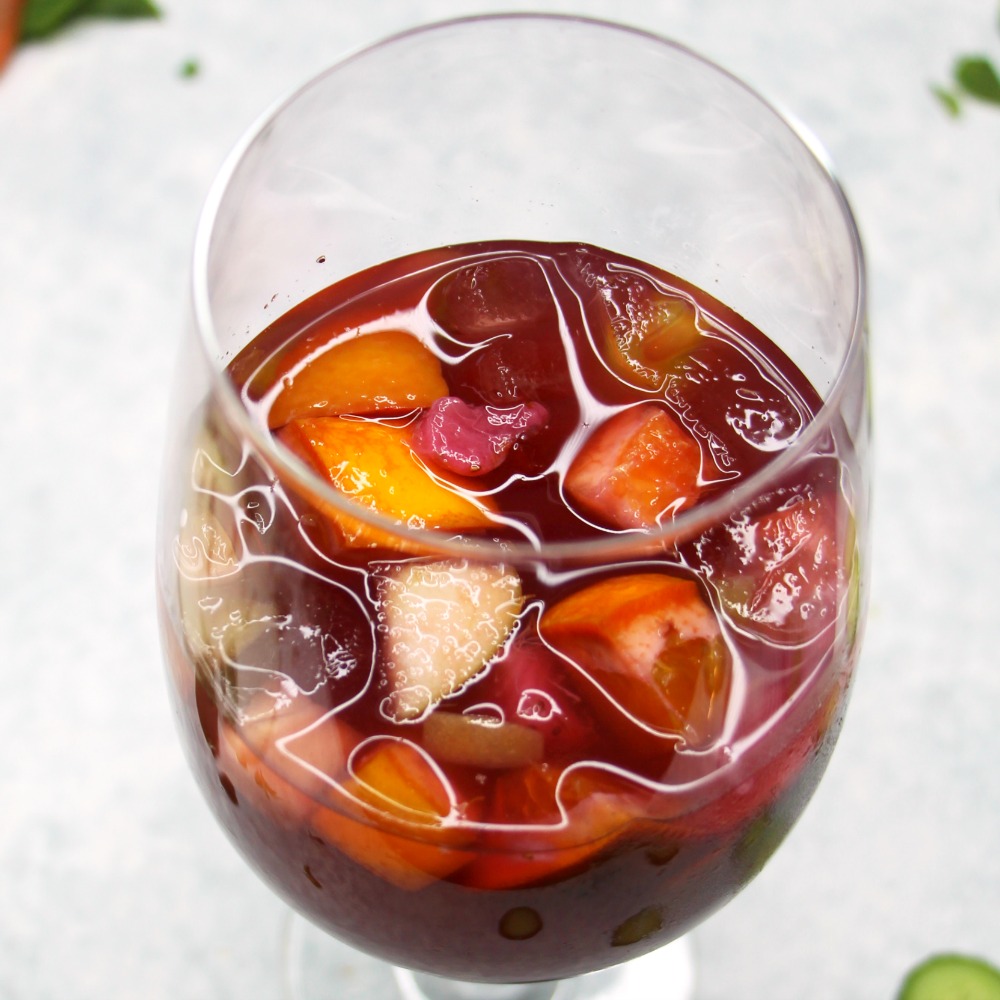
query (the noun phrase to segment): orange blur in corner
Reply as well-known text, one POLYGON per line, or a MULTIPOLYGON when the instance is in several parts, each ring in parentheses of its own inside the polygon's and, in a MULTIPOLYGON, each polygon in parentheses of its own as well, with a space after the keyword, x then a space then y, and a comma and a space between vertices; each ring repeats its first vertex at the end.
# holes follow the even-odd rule
POLYGON ((0 0, 0 70, 5 65, 16 46, 19 38, 22 8, 25 0, 0 0))

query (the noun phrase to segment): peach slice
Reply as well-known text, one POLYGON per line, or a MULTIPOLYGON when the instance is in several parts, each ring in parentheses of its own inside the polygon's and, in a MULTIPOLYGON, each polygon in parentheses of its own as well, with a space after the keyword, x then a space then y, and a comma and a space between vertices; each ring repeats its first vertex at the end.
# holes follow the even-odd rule
POLYGON ((459 800, 427 758, 411 743, 387 738, 361 747, 352 763, 352 774, 343 784, 344 792, 361 804, 362 820, 332 809, 319 809, 311 820, 316 833, 373 873, 402 888, 414 891, 446 876, 470 861, 473 855, 466 848, 475 836, 461 821, 478 819, 479 800, 459 800))
MULTIPOLYGON (((461 487, 433 476, 414 454, 410 428, 335 417, 295 419, 278 432, 279 440, 293 452, 304 459, 341 494, 359 507, 395 520, 407 528, 430 529, 456 533, 484 529, 492 523, 489 503, 464 492, 461 487)), ((354 547, 370 547, 381 544, 399 548, 400 543, 364 522, 326 506, 323 511, 338 527, 343 544, 354 547)))
POLYGON ((268 412, 268 423, 271 428, 278 428, 298 417, 330 416, 344 414, 394 414, 424 407, 448 392, 439 361, 431 351, 412 334, 398 330, 384 330, 339 340, 322 353, 313 358, 287 381, 268 412))
POLYGON ((443 699, 459 691, 483 670, 503 646, 516 624, 524 601, 518 573, 504 566, 460 561, 406 562, 384 575, 374 577, 380 628, 384 635, 383 656, 387 671, 390 693, 381 710, 398 721, 416 721, 443 699))
POLYGON ((696 439, 659 405, 649 402, 620 411, 598 427, 581 448, 567 472, 564 485, 568 496, 585 511, 619 529, 651 529, 697 501, 700 491, 701 451, 696 439))
POLYGON ((718 736, 730 685, 730 657, 713 610, 704 602, 694 581, 656 573, 642 573, 608 578, 574 593, 543 613, 538 628, 543 639, 578 665, 627 712, 660 733, 677 736, 696 748, 705 745, 718 736))

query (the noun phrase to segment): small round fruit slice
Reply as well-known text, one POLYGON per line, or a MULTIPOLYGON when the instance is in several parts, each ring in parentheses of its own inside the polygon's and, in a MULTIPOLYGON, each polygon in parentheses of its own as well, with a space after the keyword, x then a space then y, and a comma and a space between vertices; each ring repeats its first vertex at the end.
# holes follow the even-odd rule
POLYGON ((956 954, 944 954, 931 957, 917 966, 907 975, 897 996, 897 1000, 1000 1000, 1000 970, 986 962, 974 957, 956 954))
POLYGON ((504 722, 488 714, 436 711, 426 718, 423 745, 435 760, 486 770, 503 770, 539 762, 543 757, 544 739, 539 731, 515 722, 504 722))

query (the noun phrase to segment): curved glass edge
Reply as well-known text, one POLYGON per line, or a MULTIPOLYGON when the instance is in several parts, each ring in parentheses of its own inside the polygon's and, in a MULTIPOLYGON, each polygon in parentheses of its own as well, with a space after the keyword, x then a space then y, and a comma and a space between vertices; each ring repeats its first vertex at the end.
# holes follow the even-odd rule
POLYGON ((466 16, 442 20, 397 32, 345 56, 274 102, 253 122, 223 161, 203 205, 195 233, 190 289, 197 342, 211 375, 210 395, 218 400, 232 426, 252 444, 273 471, 306 486, 307 490, 338 510, 422 550, 460 557, 489 558, 501 561, 571 561, 620 558, 647 551, 653 545, 669 546, 694 536, 750 503, 766 484, 779 478, 813 447, 830 426, 846 393, 848 378, 867 342, 867 274, 862 241, 856 219, 826 150, 810 130, 729 71, 686 46, 654 32, 605 19, 576 15, 537 13, 502 13, 466 16), (531 22, 573 23, 598 30, 617 31, 655 42, 700 62, 745 91, 793 135, 819 167, 839 205, 851 246, 857 296, 846 348, 822 406, 803 434, 783 453, 728 492, 684 512, 657 531, 632 531, 592 540, 531 545, 471 537, 446 537, 440 531, 406 528, 394 520, 354 505, 319 477, 306 463, 280 446, 249 414, 219 360, 219 345, 209 299, 207 275, 214 226, 230 182, 247 152, 286 106, 340 68, 367 55, 421 35, 484 23, 531 22))

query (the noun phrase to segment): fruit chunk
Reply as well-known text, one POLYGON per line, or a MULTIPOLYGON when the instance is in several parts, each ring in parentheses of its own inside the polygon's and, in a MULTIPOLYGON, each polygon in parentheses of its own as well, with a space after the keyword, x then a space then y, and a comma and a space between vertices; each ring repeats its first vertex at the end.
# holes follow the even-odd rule
POLYGON ((415 890, 445 876, 468 862, 472 856, 466 849, 474 835, 466 823, 478 818, 479 802, 472 798, 459 799, 455 789, 445 785, 443 777, 417 747, 405 741, 388 738, 371 741, 358 750, 351 762, 351 776, 343 783, 342 790, 360 809, 360 819, 333 809, 319 809, 312 818, 313 830, 370 871, 404 889, 415 890))
POLYGON ((442 699, 458 692, 486 666, 503 645, 516 624, 523 600, 518 573, 501 565, 476 564, 468 561, 440 561, 428 563, 405 563, 384 575, 374 575, 379 626, 383 634, 383 655, 390 694, 381 707, 384 714, 398 721, 417 720, 442 699))
MULTIPOLYGON (((492 523, 487 504, 432 476, 414 455, 410 429, 370 421, 320 417, 293 420, 278 432, 279 440, 293 452, 306 460, 341 494, 359 507, 397 521, 406 528, 433 529, 458 533, 485 528, 492 523)), ((386 533, 327 505, 322 509, 338 527, 343 545, 363 547, 393 543, 393 538, 386 533)))
POLYGON ((488 674, 463 696, 465 711, 494 711, 506 721, 534 730, 544 740, 544 757, 548 762, 560 761, 568 763, 591 757, 605 751, 605 736, 586 703, 580 688, 588 686, 564 659, 543 644, 536 635, 521 634, 508 646, 503 656, 492 663, 488 674))
POLYGON ((603 329, 604 339, 602 354, 616 374, 629 384, 644 389, 659 389, 671 374, 671 362, 696 346, 701 336, 696 320, 696 309, 689 300, 678 295, 665 294, 637 275, 619 273, 607 276, 599 289, 606 310, 607 322, 603 329))
POLYGON ((539 265, 526 257, 513 255, 471 264, 452 273, 437 283, 428 295, 428 309, 432 317, 449 333, 459 336, 474 336, 486 333, 505 333, 555 317, 555 310, 548 284, 539 265))
POLYGON ((911 970, 905 979, 897 995, 897 1000, 1000 1000, 1000 970, 982 959, 960 954, 943 954, 930 957, 911 970))
POLYGON ((703 600, 694 582, 656 572, 612 577, 576 592, 544 612, 538 626, 542 638, 577 664, 624 710, 642 723, 662 733, 677 736, 691 747, 703 747, 719 735, 730 684, 730 658, 713 611, 703 600))
POLYGON ((812 640, 836 621, 840 600, 857 579, 850 524, 838 524, 838 516, 846 522, 846 510, 839 510, 836 496, 814 495, 799 498, 766 515, 729 522, 724 529, 732 544, 727 560, 721 562, 715 582, 724 607, 738 623, 773 642, 785 645, 799 645, 812 640), (843 565, 845 550, 851 565, 843 565))
POLYGON ((515 722, 504 722, 492 715, 485 714, 436 711, 429 716, 424 725, 424 746, 436 760, 487 770, 520 767, 542 760, 545 740, 538 731, 515 722))
POLYGON ((486 474, 501 466, 516 442, 534 434, 546 424, 548 417, 547 409, 539 403, 518 404, 507 408, 473 406, 456 397, 445 397, 434 402, 415 424, 413 435, 414 448, 421 457, 445 469, 464 475, 476 476, 486 474))
POLYGON ((625 529, 651 529, 697 501, 700 489, 701 450, 695 438, 675 421, 665 409, 654 403, 645 403, 621 411, 602 424, 585 442, 568 471, 564 483, 567 494, 580 508, 615 527, 625 529))
POLYGON ((569 259, 569 264, 577 273, 577 281, 590 292, 587 308, 599 353, 608 367, 619 379, 636 388, 647 390, 660 390, 674 371, 675 361, 692 350, 701 338, 697 310, 692 300, 680 291, 667 291, 648 277, 594 252, 569 259))
POLYGON ((220 775, 228 779, 233 789, 232 797, 237 805, 249 805, 293 828, 307 821, 316 808, 315 798, 321 797, 331 784, 345 775, 348 755, 360 739, 352 729, 333 717, 326 717, 321 709, 305 696, 292 697, 261 692, 250 700, 237 721, 223 720, 220 724, 219 761, 220 775))
POLYGON ((449 391, 442 375, 440 360, 413 335, 399 330, 385 330, 336 341, 330 348, 314 357, 284 383, 268 414, 269 427, 277 428, 298 417, 334 416, 344 414, 384 414, 401 413, 426 406, 449 391))
POLYGON ((495 781, 487 813, 488 822, 502 827, 487 837, 488 846, 461 874, 462 882, 483 889, 509 889, 562 877, 582 867, 624 835, 634 821, 642 819, 647 795, 640 787, 619 776, 594 767, 580 767, 566 771, 545 762, 502 773, 495 781))

